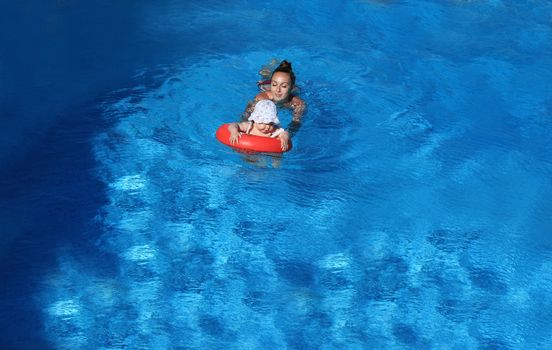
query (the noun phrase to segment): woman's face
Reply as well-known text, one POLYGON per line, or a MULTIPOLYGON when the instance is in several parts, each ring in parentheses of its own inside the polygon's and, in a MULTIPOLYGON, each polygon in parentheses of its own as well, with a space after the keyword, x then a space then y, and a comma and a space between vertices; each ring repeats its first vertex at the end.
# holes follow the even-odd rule
POLYGON ((254 124, 258 131, 264 134, 268 134, 272 133, 275 129, 275 128, 274 124, 270 123, 256 123, 254 124))
POLYGON ((282 72, 277 72, 273 74, 271 81, 271 90, 273 97, 274 102, 280 102, 287 101, 289 97, 292 87, 290 74, 282 72))

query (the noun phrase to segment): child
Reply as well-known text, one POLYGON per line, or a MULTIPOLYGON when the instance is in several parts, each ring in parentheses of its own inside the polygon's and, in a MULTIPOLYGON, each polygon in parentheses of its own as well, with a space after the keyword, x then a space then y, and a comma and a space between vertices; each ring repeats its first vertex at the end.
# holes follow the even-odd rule
POLYGON ((281 141, 281 147, 282 151, 286 151, 289 146, 289 133, 279 126, 280 122, 277 115, 277 109, 275 103, 270 100, 260 100, 255 106, 253 111, 247 121, 229 124, 228 129, 230 133, 230 143, 233 144, 237 143, 242 133, 259 136, 277 138, 281 141))

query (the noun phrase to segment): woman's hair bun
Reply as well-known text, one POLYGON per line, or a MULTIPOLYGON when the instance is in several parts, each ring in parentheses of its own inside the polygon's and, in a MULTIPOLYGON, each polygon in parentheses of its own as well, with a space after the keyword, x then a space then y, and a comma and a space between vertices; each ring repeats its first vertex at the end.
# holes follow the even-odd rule
POLYGON ((292 64, 286 60, 285 60, 281 62, 278 68, 286 68, 290 70, 292 69, 292 64))

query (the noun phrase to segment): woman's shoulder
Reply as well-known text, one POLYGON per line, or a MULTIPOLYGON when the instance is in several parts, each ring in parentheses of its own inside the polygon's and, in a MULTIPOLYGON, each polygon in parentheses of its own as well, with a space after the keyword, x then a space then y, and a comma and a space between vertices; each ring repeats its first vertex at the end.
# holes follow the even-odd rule
POLYGON ((255 101, 266 100, 272 100, 272 93, 267 91, 268 92, 262 92, 256 95, 255 97, 255 101))

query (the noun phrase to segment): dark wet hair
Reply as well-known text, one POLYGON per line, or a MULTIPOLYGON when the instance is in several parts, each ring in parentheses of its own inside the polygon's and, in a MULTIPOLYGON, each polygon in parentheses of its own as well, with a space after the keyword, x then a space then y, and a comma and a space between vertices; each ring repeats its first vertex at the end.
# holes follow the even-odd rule
POLYGON ((280 72, 287 73, 290 75, 291 83, 292 86, 295 86, 295 75, 292 69, 292 67, 291 63, 286 60, 283 60, 279 65, 273 72, 271 78, 275 73, 280 72))

